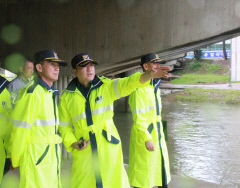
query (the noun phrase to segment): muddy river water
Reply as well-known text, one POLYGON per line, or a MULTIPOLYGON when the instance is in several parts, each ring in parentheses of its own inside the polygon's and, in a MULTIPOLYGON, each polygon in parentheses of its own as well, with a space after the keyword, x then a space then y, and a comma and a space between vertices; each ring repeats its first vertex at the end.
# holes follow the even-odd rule
MULTIPOLYGON (((208 103, 175 102, 163 100, 162 118, 168 122, 168 144, 171 166, 171 173, 177 175, 185 175, 193 178, 227 186, 228 187, 240 187, 240 105, 232 105, 208 103)), ((129 138, 132 121, 131 113, 118 112, 115 116, 115 122, 122 140, 124 159, 124 163, 128 163, 128 156, 129 138)))

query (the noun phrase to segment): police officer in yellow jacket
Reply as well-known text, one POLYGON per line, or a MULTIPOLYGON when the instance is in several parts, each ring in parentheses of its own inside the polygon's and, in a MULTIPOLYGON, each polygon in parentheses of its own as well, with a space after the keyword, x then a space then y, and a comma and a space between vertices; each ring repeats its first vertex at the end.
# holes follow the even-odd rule
POLYGON ((6 156, 6 150, 5 146, 6 142, 6 139, 8 139, 9 131, 10 130, 9 123, 9 114, 11 107, 11 98, 10 94, 6 88, 9 83, 6 79, 1 76, 0 77, 0 186, 3 174, 6 156))
MULTIPOLYGON (((130 95, 129 100, 129 104, 131 109, 134 122, 132 127, 130 139, 129 162, 129 167, 128 172, 130 184, 132 186, 140 188, 150 188, 155 186, 167 188, 167 184, 169 183, 170 179, 169 161, 167 147, 165 141, 161 119, 161 102, 159 85, 161 80, 159 79, 152 79, 150 83, 144 87, 139 88, 130 95)), ((141 61, 141 65, 144 71, 148 71, 158 67, 160 63, 165 63, 165 61, 161 60, 157 55, 152 53, 142 56, 141 61)), ((163 70, 168 71, 171 69, 167 66, 163 67, 159 67, 163 70)))
POLYGON ((102 82, 95 74, 95 66, 97 62, 91 59, 88 53, 83 53, 75 56, 72 60, 73 71, 76 76, 69 84, 67 88, 61 97, 59 105, 60 125, 60 132, 63 138, 63 142, 68 152, 72 152, 73 163, 72 166, 72 171, 71 188, 128 188, 130 187, 127 175, 124 168, 122 151, 120 138, 113 121, 113 102, 119 98, 128 95, 138 87, 143 87, 151 78, 160 76, 162 72, 158 70, 154 71, 148 71, 143 74, 137 73, 129 77, 102 82))
POLYGON ((58 91, 53 86, 53 82, 58 79, 59 71, 59 65, 66 65, 66 62, 58 58, 58 57, 54 50, 45 50, 37 52, 34 56, 34 61, 38 76, 37 76, 32 84, 19 91, 19 97, 11 114, 11 118, 13 119, 13 126, 11 138, 11 155, 13 167, 20 167, 20 188, 44 188, 48 187, 55 188, 61 188, 60 177, 60 153, 61 153, 59 145, 62 141, 61 137, 58 134, 58 128, 59 122, 58 115, 58 111, 56 103, 56 98, 58 91))

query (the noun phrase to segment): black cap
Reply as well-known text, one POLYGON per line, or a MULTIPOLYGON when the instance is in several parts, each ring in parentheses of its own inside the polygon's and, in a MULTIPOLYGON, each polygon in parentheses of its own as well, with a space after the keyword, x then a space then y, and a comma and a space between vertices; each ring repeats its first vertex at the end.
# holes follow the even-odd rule
POLYGON ((90 55, 87 53, 81 53, 79 54, 74 57, 73 58, 71 62, 73 68, 76 68, 76 65, 79 64, 83 65, 83 66, 88 63, 90 62, 97 65, 98 63, 92 59, 90 55))
POLYGON ((152 62, 161 64, 165 64, 167 62, 163 59, 160 59, 158 55, 153 53, 148 53, 150 54, 143 55, 141 58, 141 63, 139 64, 143 65, 145 63, 152 62))
POLYGON ((43 61, 46 61, 59 63, 59 65, 64 66, 68 65, 67 64, 67 62, 63 60, 58 58, 57 53, 53 50, 41 50, 43 51, 36 52, 34 56, 34 63, 37 64, 43 61))

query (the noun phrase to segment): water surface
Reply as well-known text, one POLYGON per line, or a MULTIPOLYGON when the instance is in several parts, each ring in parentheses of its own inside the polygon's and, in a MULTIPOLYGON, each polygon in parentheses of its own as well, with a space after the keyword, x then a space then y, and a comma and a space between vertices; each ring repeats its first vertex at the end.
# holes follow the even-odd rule
MULTIPOLYGON (((163 100, 163 109, 162 113, 163 119, 168 120, 168 145, 171 167, 171 173, 178 175, 186 175, 197 179, 219 184, 227 185, 225 187, 236 187, 240 186, 240 105, 232 105, 208 103, 175 102, 171 101, 163 100)), ((124 157, 124 162, 128 164, 128 153, 130 130, 132 122, 131 113, 122 113, 124 112, 115 114, 115 122, 122 140, 124 157)))

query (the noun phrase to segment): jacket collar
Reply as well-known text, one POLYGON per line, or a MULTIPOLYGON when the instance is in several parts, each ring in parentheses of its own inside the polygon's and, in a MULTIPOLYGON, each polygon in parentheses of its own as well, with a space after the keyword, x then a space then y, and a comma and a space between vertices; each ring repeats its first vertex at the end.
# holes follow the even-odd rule
POLYGON ((156 78, 151 80, 151 84, 154 85, 155 88, 159 88, 161 81, 161 79, 160 78, 156 78))
MULTIPOLYGON (((86 91, 86 89, 78 80, 76 76, 69 84, 67 87, 67 90, 70 91, 76 91, 77 88, 85 97, 86 91)), ((89 87, 89 91, 97 88, 101 86, 103 83, 99 78, 98 76, 95 76, 93 80, 90 83, 89 87)))
POLYGON ((39 77, 36 78, 36 83, 47 89, 49 91, 53 91, 53 95, 56 95, 54 96, 59 95, 59 93, 57 89, 52 85, 52 87, 51 87, 44 81, 39 77))

